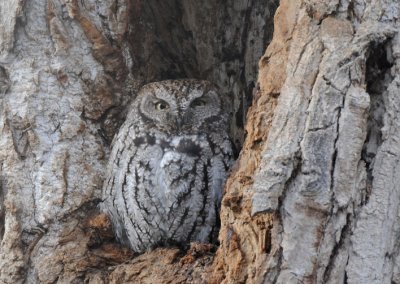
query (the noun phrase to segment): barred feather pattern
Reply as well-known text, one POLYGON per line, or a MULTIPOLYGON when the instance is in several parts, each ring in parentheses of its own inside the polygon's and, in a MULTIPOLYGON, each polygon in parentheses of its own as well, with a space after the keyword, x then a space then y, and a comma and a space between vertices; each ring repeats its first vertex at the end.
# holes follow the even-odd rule
POLYGON ((228 115, 225 104, 215 87, 207 81, 189 80, 173 80, 153 83, 145 86, 131 106, 128 116, 114 140, 104 184, 102 209, 110 216, 117 239, 137 252, 143 252, 158 246, 177 245, 187 244, 191 241, 210 242, 218 229, 219 211, 223 188, 229 169, 233 162, 232 144, 228 132, 228 115))

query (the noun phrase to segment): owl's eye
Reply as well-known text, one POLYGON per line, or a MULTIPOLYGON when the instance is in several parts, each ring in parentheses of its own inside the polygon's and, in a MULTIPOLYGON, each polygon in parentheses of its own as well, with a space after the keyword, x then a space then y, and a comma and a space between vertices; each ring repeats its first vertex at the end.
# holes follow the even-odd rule
POLYGON ((169 108, 169 106, 166 102, 162 101, 159 101, 155 103, 155 109, 159 111, 165 110, 169 108))
POLYGON ((206 100, 199 98, 195 99, 191 104, 191 107, 195 107, 204 106, 206 105, 206 100))

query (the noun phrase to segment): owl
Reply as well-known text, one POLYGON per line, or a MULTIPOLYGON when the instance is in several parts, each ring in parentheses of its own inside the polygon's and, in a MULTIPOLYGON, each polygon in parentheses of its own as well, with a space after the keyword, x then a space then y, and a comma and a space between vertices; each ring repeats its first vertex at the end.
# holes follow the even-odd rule
POLYGON ((209 242, 218 230, 220 204, 224 185, 229 169, 233 162, 233 151, 228 129, 229 112, 226 104, 214 85, 207 81, 185 79, 187 80, 170 80, 146 84, 131 105, 126 120, 114 139, 104 184, 102 210, 109 215, 117 239, 139 253, 146 251, 158 246, 178 245, 182 246, 192 241, 209 242))

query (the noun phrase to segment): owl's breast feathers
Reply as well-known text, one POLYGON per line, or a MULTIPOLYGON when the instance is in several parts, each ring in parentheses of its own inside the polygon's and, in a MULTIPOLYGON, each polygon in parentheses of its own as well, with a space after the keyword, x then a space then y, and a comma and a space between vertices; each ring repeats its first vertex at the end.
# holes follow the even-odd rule
POLYGON ((207 156, 204 152, 204 141, 197 141, 193 136, 188 138, 176 138, 171 140, 168 147, 164 148, 164 152, 155 173, 157 177, 159 189, 165 194, 164 198, 169 199, 182 198, 190 194, 192 188, 201 181, 195 179, 202 178, 199 175, 199 170, 203 169, 204 165, 207 161, 207 156))
POLYGON ((217 133, 217 138, 206 134, 173 136, 150 131, 139 134, 135 131, 127 131, 123 139, 118 140, 114 147, 112 155, 112 170, 105 186, 105 207, 112 219, 114 229, 119 240, 129 244, 136 252, 142 252, 147 249, 161 245, 181 243, 187 243, 194 240, 207 243, 213 237, 218 225, 218 212, 222 196, 223 184, 226 178, 228 168, 232 155, 227 139, 217 133))

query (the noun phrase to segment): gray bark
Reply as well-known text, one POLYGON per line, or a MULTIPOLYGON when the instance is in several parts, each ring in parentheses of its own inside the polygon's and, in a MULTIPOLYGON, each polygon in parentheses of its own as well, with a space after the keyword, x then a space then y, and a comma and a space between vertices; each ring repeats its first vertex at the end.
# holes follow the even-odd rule
POLYGON ((124 108, 143 84, 156 80, 193 77, 213 81, 232 101, 235 118, 231 124, 237 146, 243 142, 243 118, 255 84, 258 60, 272 36, 272 17, 278 1, 229 1, 218 3, 214 1, 88 1, 65 0, 31 1, 15 1, 0 1, 0 244, 0 283, 58 283, 117 281, 119 273, 123 268, 115 269, 114 265, 130 258, 132 254, 100 247, 104 242, 114 242, 111 236, 93 229, 91 216, 98 214, 97 205, 100 201, 104 170, 111 140, 125 116, 124 108), (116 279, 110 280, 109 275, 115 270, 116 279))
POLYGON ((21 1, 0 2, 0 283, 73 283, 77 282, 106 283, 136 282, 149 283, 162 279, 166 282, 265 283, 400 283, 399 231, 399 140, 400 47, 399 32, 400 3, 396 1, 313 1, 281 1, 275 18, 274 37, 257 68, 257 63, 271 37, 276 1, 125 1, 79 1, 75 0, 21 1), (220 245, 213 262, 208 247, 194 246, 183 259, 175 249, 157 251, 137 257, 116 245, 105 220, 97 215, 110 141, 125 117, 124 108, 142 85, 150 81, 189 77, 207 79, 217 84, 232 102, 232 130, 237 147, 243 146, 236 166, 227 182, 221 215, 220 245), (245 126, 243 121, 256 84, 258 86, 245 126), (194 256, 206 254, 197 261, 194 256))
MULTIPOLYGON (((262 62, 272 65, 277 42, 282 41, 282 36, 288 36, 286 70, 273 113, 267 137, 263 142, 259 165, 252 178, 253 184, 244 188, 243 199, 251 199, 250 221, 264 219, 269 225, 267 230, 256 227, 258 238, 252 245, 265 247, 266 251, 255 250, 253 257, 261 262, 252 265, 259 274, 243 276, 247 282, 287 283, 399 283, 399 170, 399 118, 398 111, 400 87, 399 67, 400 59, 399 24, 400 6, 398 1, 303 1, 296 3, 281 0, 280 18, 294 16, 294 22, 285 27, 289 34, 276 34, 262 62)), ((268 67, 259 80, 264 87, 260 93, 261 98, 276 95, 268 87, 275 71, 268 67)), ((249 208, 243 202, 240 209, 229 206, 225 209, 229 220, 250 220, 245 214, 249 208)), ((239 246, 248 261, 251 255, 244 240, 253 235, 233 226, 233 230, 239 240, 239 246)), ((227 253, 225 260, 230 257, 227 251, 230 245, 228 240, 221 248, 220 254, 227 253)), ((240 278, 225 273, 225 283, 240 278)), ((227 265, 225 271, 230 271, 234 265, 227 265)), ((242 152, 244 161, 247 153, 242 152)))

